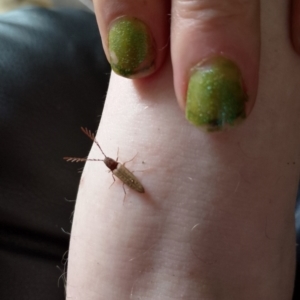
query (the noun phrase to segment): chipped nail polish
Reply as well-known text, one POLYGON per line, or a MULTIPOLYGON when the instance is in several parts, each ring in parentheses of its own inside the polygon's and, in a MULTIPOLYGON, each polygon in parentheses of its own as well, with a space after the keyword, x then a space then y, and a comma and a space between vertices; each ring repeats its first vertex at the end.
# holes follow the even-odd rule
POLYGON ((206 59, 192 69, 189 81, 186 102, 186 117, 189 122, 196 126, 202 127, 209 131, 218 131, 223 129, 228 126, 233 126, 246 117, 245 108, 245 104, 248 98, 243 85, 242 75, 238 67, 230 60, 221 56, 217 56, 206 59))
POLYGON ((110 63, 113 70, 120 75, 129 78, 134 78, 146 76, 154 70, 156 53, 154 40, 149 29, 144 22, 132 17, 123 16, 115 20, 110 27, 108 39, 108 44, 110 59, 110 63))

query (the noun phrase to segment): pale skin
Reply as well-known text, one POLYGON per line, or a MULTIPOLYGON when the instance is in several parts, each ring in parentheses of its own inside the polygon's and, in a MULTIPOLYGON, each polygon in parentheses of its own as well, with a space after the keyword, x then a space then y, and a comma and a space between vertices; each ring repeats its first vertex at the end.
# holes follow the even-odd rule
MULTIPOLYGON (((145 188, 145 194, 140 194, 128 189, 125 204, 122 183, 118 181, 109 189, 112 179, 102 162, 87 162, 80 184, 72 228, 68 268, 67 299, 99 300, 151 299, 197 299, 290 300, 292 296, 295 265, 295 248, 294 211, 300 162, 299 157, 299 117, 300 113, 299 92, 300 67, 299 58, 292 49, 288 34, 286 1, 264 1, 261 8, 262 20, 262 42, 259 87, 259 91, 253 111, 243 124, 225 132, 209 134, 189 124, 178 107, 172 81, 173 77, 170 60, 151 78, 136 82, 112 74, 110 85, 100 125, 96 137, 106 155, 115 158, 119 146, 119 160, 123 162, 129 160, 137 153, 136 158, 125 166, 132 170, 144 171, 135 173, 145 188)), ((102 158, 98 148, 94 145, 88 157, 92 158, 102 158)))

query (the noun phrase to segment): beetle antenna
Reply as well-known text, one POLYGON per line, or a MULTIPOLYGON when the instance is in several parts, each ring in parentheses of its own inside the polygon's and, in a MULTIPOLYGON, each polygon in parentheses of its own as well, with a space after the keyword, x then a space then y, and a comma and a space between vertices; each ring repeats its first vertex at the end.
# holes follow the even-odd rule
POLYGON ((102 161, 104 160, 98 159, 89 159, 85 158, 71 157, 63 157, 63 159, 69 162, 78 162, 93 161, 102 161))
POLYGON ((107 157, 104 153, 102 149, 99 144, 95 138, 94 132, 93 134, 90 130, 89 130, 86 128, 81 127, 82 132, 88 136, 98 147, 104 156, 107 157))

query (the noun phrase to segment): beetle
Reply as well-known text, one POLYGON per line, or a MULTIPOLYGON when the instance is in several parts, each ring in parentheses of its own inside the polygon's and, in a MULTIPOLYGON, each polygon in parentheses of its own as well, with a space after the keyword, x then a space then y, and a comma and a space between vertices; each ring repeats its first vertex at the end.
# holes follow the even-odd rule
POLYGON ((140 193, 145 193, 145 190, 143 186, 133 173, 130 171, 125 167, 125 163, 123 164, 119 163, 118 161, 106 156, 102 149, 100 145, 95 138, 95 136, 91 131, 86 128, 80 127, 84 134, 85 134, 96 144, 104 156, 104 159, 92 159, 72 157, 64 157, 63 159, 69 162, 73 162, 96 161, 103 161, 104 163, 107 167, 112 172, 114 181, 115 181, 114 175, 115 176, 120 179, 123 183, 123 188, 126 195, 126 192, 124 188, 124 185, 126 185, 132 189, 140 193))

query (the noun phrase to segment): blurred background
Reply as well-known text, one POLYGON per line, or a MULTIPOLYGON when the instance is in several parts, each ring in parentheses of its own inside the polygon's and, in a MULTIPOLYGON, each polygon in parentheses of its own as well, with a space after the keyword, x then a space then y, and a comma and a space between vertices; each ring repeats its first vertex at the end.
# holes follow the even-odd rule
POLYGON ((68 7, 82 9, 87 9, 85 5, 84 5, 78 0, 0 0, 0 12, 3 12, 15 9, 21 6, 28 5, 34 5, 44 7, 68 7))
POLYGON ((65 6, 81 8, 85 8, 85 4, 84 6, 79 0, 52 0, 53 5, 57 7, 60 6, 65 6))
POLYGON ((86 6, 85 6, 78 0, 52 0, 53 5, 57 7, 65 6, 69 7, 80 8, 84 8, 85 10, 86 6))

